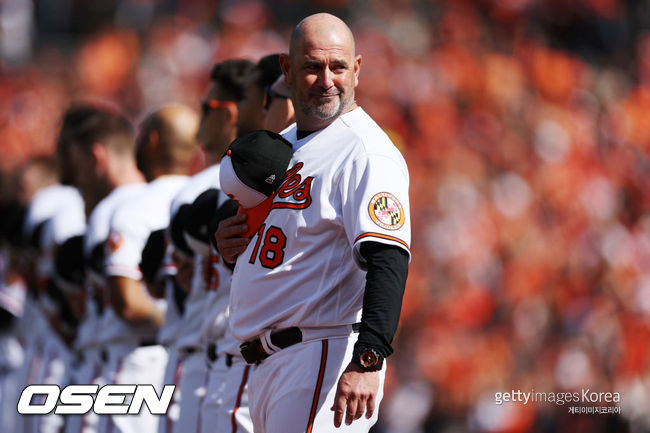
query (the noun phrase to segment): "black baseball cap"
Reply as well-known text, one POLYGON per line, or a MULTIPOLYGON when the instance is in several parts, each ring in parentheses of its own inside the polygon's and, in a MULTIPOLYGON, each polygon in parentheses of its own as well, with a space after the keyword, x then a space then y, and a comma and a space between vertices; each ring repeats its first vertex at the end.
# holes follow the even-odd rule
POLYGON ((292 155, 292 145, 279 134, 265 130, 258 130, 246 134, 232 142, 221 162, 220 175, 221 188, 228 196, 239 204, 240 212, 248 215, 247 223, 249 230, 244 236, 251 236, 255 233, 270 211, 272 202, 276 192, 284 180, 292 155))

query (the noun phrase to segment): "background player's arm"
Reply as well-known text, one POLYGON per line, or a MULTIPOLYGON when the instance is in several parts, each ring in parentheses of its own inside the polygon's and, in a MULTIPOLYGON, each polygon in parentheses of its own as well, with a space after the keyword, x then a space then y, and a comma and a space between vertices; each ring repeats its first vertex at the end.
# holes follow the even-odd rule
POLYGON ((123 320, 131 325, 152 327, 157 329, 161 326, 164 320, 164 314, 147 294, 141 282, 127 277, 119 276, 109 276, 108 283, 109 296, 111 305, 118 316, 123 320))

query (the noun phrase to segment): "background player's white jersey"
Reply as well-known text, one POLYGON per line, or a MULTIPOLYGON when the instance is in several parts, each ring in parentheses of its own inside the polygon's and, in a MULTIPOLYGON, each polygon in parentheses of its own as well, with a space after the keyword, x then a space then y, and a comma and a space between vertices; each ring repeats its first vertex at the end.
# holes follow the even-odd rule
POLYGON ((269 330, 296 326, 320 328, 358 322, 360 318, 365 281, 365 274, 359 252, 360 242, 369 240, 398 246, 408 250, 410 242, 410 228, 408 187, 409 179, 407 167, 400 153, 378 126, 360 107, 341 116, 325 129, 298 140, 295 125, 284 131, 283 136, 292 143, 294 152, 287 178, 279 189, 269 215, 238 260, 233 277, 230 301, 231 330, 239 340, 250 340, 269 330))
MULTIPOLYGON (((38 346, 29 356, 40 360, 31 366, 26 380, 36 383, 58 384, 65 387, 69 372, 68 370, 72 358, 69 350, 58 333, 53 330, 51 319, 63 327, 65 323, 61 319, 60 299, 51 298, 47 285, 54 275, 54 255, 56 247, 71 237, 83 234, 85 230, 85 209, 82 197, 75 188, 59 185, 54 185, 40 190, 34 195, 28 211, 25 227, 25 234, 33 238, 37 236, 38 254, 36 258, 36 273, 39 286, 38 304, 34 311, 34 316, 23 317, 30 321, 25 324, 39 334, 33 342, 38 346), (42 317, 42 329, 33 329, 39 310, 45 313, 42 317), (38 232, 34 231, 39 225, 43 228, 38 232)), ((29 431, 50 432, 57 432, 63 424, 63 417, 52 413, 42 417, 36 417, 27 420, 23 426, 29 431)))
POLYGON ((42 231, 38 233, 39 249, 36 265, 36 272, 39 283, 51 278, 53 271, 54 249, 55 245, 60 244, 70 237, 82 234, 85 229, 85 223, 84 202, 78 190, 72 187, 56 184, 41 189, 35 194, 28 208, 24 228, 24 233, 27 238, 32 238, 38 226, 42 224, 42 231))
MULTIPOLYGON (((170 278, 165 278, 164 283, 164 295, 167 306, 165 313, 164 322, 158 332, 157 339, 158 343, 170 349, 175 343, 179 335, 183 331, 180 327, 182 312, 176 304, 175 295, 175 290, 181 290, 175 287, 176 283, 170 278)), ((173 246, 168 242, 163 260, 163 266, 165 275, 170 276, 176 275, 176 265, 173 261, 172 254, 173 246)))
MULTIPOLYGON (((211 281, 211 286, 205 299, 205 307, 203 317, 203 321, 200 331, 200 342, 203 344, 217 342, 219 352, 226 348, 219 341, 225 334, 229 334, 228 309, 232 272, 224 266, 213 245, 211 245, 211 249, 217 258, 211 265, 211 271, 216 275, 216 281, 211 281)), ((228 351, 228 353, 240 356, 238 344, 234 351, 228 351)))
MULTIPOLYGON (((170 340, 172 335, 176 347, 198 346, 200 327, 203 320, 206 292, 204 273, 201 263, 202 256, 196 255, 195 262, 194 277, 192 281, 191 291, 185 301, 185 311, 178 321, 168 321, 170 315, 166 315, 165 323, 160 331, 160 335, 164 336, 165 340, 170 340)), ((219 164, 215 164, 192 176, 173 199, 171 207, 172 217, 183 204, 190 204, 202 193, 211 188, 219 188, 219 164)))
MULTIPOLYGON (((94 248, 105 243, 109 235, 111 217, 118 204, 142 192, 146 186, 146 183, 132 183, 115 188, 95 206, 88 219, 88 224, 84 239, 84 256, 89 259, 94 248)), ((85 315, 79 327, 75 345, 78 350, 82 350, 87 347, 99 347, 104 343, 99 337, 97 305, 91 292, 93 280, 99 277, 96 275, 91 278, 86 278, 89 282, 85 288, 87 292, 85 315)), ((104 281, 95 281, 96 284, 104 284, 104 281)))
MULTIPOLYGON (((144 247, 151 232, 164 229, 169 225, 171 199, 187 181, 187 176, 171 175, 160 177, 149 183, 140 193, 129 199, 121 202, 113 214, 111 220, 105 270, 107 276, 121 276, 139 280, 143 277, 139 265, 144 247)), ((138 339, 143 340, 147 339, 152 340, 156 337, 149 331, 138 332, 121 320, 112 308, 107 308, 102 320, 101 331, 103 341, 120 341, 138 339)))

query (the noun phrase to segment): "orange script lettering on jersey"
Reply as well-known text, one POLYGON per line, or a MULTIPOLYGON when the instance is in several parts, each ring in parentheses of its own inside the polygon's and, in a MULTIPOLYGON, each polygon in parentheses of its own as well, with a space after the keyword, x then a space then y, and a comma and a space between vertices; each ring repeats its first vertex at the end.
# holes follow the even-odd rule
POLYGON ((277 201, 272 204, 271 209, 280 209, 284 208, 295 209, 304 209, 308 207, 312 201, 310 193, 313 176, 308 176, 303 180, 299 172, 304 164, 298 161, 286 174, 286 178, 279 188, 277 194, 279 198, 284 199, 290 198, 294 201, 277 201))

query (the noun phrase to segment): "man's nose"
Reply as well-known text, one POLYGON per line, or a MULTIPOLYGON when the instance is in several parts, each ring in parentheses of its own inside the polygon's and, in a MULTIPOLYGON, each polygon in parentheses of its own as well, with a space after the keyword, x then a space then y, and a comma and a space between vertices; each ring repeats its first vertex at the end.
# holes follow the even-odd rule
POLYGON ((325 67, 325 69, 324 67, 319 75, 319 78, 320 84, 323 88, 328 89, 334 85, 333 80, 333 74, 330 70, 329 68, 325 67))

